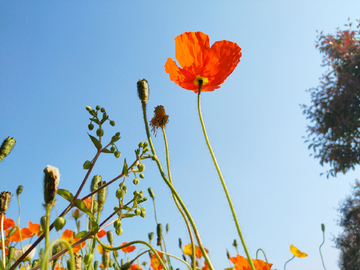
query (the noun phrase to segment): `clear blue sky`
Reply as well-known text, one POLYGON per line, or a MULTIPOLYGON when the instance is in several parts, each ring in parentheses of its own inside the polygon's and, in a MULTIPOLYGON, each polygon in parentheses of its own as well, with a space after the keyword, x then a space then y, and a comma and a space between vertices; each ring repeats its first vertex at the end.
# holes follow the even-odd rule
MULTIPOLYGON (((43 169, 49 164, 59 168, 61 175, 60 188, 76 191, 86 173, 82 168, 83 161, 93 158, 95 151, 87 135, 88 115, 84 106, 104 106, 112 119, 116 120, 116 127, 105 129, 105 138, 120 130, 122 138, 118 143, 123 156, 118 160, 109 155, 102 156, 93 172, 108 180, 121 173, 123 159, 132 160, 138 143, 146 140, 140 103, 136 93, 136 83, 139 78, 146 78, 150 85, 149 116, 156 105, 163 105, 170 116, 167 130, 174 184, 195 218, 205 245, 217 270, 229 267, 226 255, 226 247, 234 257, 236 253, 231 244, 237 235, 226 200, 202 135, 196 104, 196 94, 175 85, 164 71, 166 59, 175 56, 174 38, 185 31, 202 31, 210 36, 210 43, 220 40, 229 40, 237 43, 242 49, 243 56, 238 66, 219 90, 202 95, 203 115, 213 147, 231 193, 250 252, 254 258, 257 249, 262 248, 275 269, 283 269, 284 262, 292 257, 288 247, 293 244, 308 254, 307 258, 295 259, 287 265, 289 270, 322 269, 318 248, 322 241, 320 223, 326 223, 326 241, 322 250, 327 270, 337 269, 338 252, 331 239, 339 233, 337 206, 350 192, 358 171, 328 179, 320 174, 328 169, 311 157, 304 140, 308 123, 298 104, 310 104, 310 95, 306 90, 319 84, 319 78, 324 71, 321 67, 321 56, 315 48, 316 30, 332 33, 347 22, 349 16, 354 23, 360 9, 360 1, 91 1, 0 1, 0 98, 1 114, 0 141, 11 135, 18 141, 10 156, 0 163, 0 190, 15 191, 19 184, 23 185, 21 225, 27 226, 28 219, 36 223, 44 213, 42 189, 43 169)), ((170 232, 166 238, 168 251, 176 255, 181 254, 177 246, 179 236, 188 244, 185 226, 172 201, 170 192, 163 182, 153 162, 146 161, 145 177, 136 188, 146 190, 151 186, 155 192, 159 223, 170 223, 170 232)), ((156 230, 151 201, 149 201, 143 205, 148 209, 146 219, 136 218, 123 222, 124 234, 115 240, 115 244, 136 239, 147 239, 148 232, 156 230)), ((105 216, 116 205, 115 196, 116 184, 110 188, 105 216)), ((165 163, 164 147, 161 135, 153 138, 160 158, 165 163)), ((7 213, 7 217, 17 218, 18 209, 15 197, 7 213)), ((67 204, 60 197, 56 208, 61 211, 67 204)), ((129 189, 133 191, 132 178, 128 178, 129 189)), ((67 228, 75 230, 74 224, 68 221, 67 228)))

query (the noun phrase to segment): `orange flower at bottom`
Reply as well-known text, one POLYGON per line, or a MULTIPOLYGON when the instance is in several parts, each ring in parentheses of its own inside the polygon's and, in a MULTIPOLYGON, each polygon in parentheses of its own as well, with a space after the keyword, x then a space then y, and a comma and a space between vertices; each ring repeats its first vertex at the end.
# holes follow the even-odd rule
POLYGON ((242 55, 240 47, 235 43, 224 40, 215 42, 210 48, 210 41, 209 36, 201 32, 186 32, 175 37, 175 57, 182 68, 179 67, 173 59, 169 58, 165 64, 165 70, 169 75, 171 80, 184 89, 191 90, 197 93, 199 86, 199 80, 202 80, 203 83, 201 91, 212 91, 220 87, 221 85, 233 71, 239 62, 242 55))
MULTIPOLYGON (((230 260, 235 266, 235 270, 252 270, 248 261, 245 257, 238 255, 235 257, 231 257, 230 260)), ((257 259, 253 260, 252 259, 255 269, 258 270, 270 270, 273 264, 264 262, 264 261, 257 259)))
MULTIPOLYGON (((73 236, 74 232, 71 230, 66 229, 63 233, 61 237, 61 239, 63 239, 70 243, 70 245, 71 245, 77 242, 81 238, 74 238, 73 236)), ((86 243, 84 242, 74 247, 73 248, 73 252, 75 253, 79 252, 82 247, 84 247, 86 243)))
POLYGON ((131 264, 130 270, 142 270, 142 267, 138 264, 133 264, 132 266, 131 264))
POLYGON ((209 270, 209 268, 205 260, 205 266, 201 268, 203 269, 201 270, 209 270))
MULTIPOLYGON (((19 233, 19 230, 18 230, 12 235, 7 239, 10 241, 15 242, 19 242, 20 240, 20 234, 21 232, 21 236, 22 240, 24 240, 30 238, 35 235, 32 231, 27 228, 22 228, 19 233)), ((7 229, 5 233, 6 237, 8 235, 11 229, 7 229)))
MULTIPOLYGON (((154 253, 153 255, 152 253, 151 258, 150 264, 152 268, 152 269, 156 270, 160 270, 163 269, 163 268, 160 262, 154 253)), ((165 264, 167 260, 163 259, 163 254, 159 252, 158 253, 158 254, 165 264)))

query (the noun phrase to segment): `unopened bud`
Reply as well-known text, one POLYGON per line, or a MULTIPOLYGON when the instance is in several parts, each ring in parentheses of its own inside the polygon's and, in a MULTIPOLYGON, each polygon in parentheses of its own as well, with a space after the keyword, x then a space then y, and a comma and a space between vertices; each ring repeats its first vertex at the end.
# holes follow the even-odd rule
POLYGON ((90 162, 92 161, 86 160, 83 165, 83 169, 88 170, 91 166, 92 163, 90 162))
POLYGON ((23 186, 21 185, 19 185, 16 191, 17 195, 20 195, 21 194, 23 190, 23 186))
POLYGON ((111 126, 115 126, 115 121, 111 120, 110 123, 111 126))
POLYGON ((10 230, 10 231, 7 236, 8 237, 9 237, 15 233, 17 231, 17 227, 12 227, 10 230))
POLYGON ((157 225, 157 237, 160 238, 162 237, 162 224, 160 223, 158 224, 157 225))
POLYGON ((7 191, 4 191, 0 193, 0 214, 3 213, 5 213, 7 210, 8 209, 11 198, 11 193, 7 191))
POLYGON ((96 131, 96 135, 99 137, 102 137, 104 134, 104 130, 100 128, 99 127, 96 131))
POLYGON ((90 191, 93 192, 97 189, 98 189, 98 185, 102 178, 100 175, 94 175, 92 179, 90 187, 90 191))
POLYGON ((151 187, 149 187, 148 190, 148 192, 150 196, 153 200, 155 199, 155 195, 151 187))
POLYGON ((134 212, 135 214, 135 215, 139 216, 141 214, 141 210, 138 208, 136 208, 134 212))
POLYGON ((234 239, 233 244, 233 245, 237 250, 237 241, 238 240, 234 239))
POLYGON ((140 99, 142 103, 146 104, 149 97, 149 87, 148 83, 146 79, 139 79, 139 81, 137 83, 137 88, 139 99, 140 99))
POLYGON ((229 251, 227 250, 226 254, 228 259, 229 259, 229 261, 231 256, 229 251))
POLYGON ((110 267, 109 266, 110 260, 110 252, 108 250, 104 249, 103 251, 102 258, 103 267, 106 268, 110 267))
POLYGON ((179 240, 179 248, 182 249, 182 241, 180 237, 179 240))
POLYGON ((101 108, 98 104, 96 107, 96 110, 100 110, 101 108))
POLYGON ((322 223, 321 225, 321 229, 324 233, 325 231, 325 224, 322 223))
POLYGON ((146 212, 145 208, 141 208, 140 216, 143 218, 146 216, 146 212))
POLYGON ((110 229, 108 232, 107 230, 107 239, 111 246, 113 243, 113 233, 110 229))
POLYGON ((145 177, 143 173, 140 173, 139 176, 140 178, 144 179, 145 177))
POLYGON ((8 251, 8 260, 11 261, 15 253, 15 247, 11 246, 8 251))
POLYGON ((40 264, 39 258, 38 260, 33 260, 32 264, 32 268, 33 268, 40 264))
POLYGON ((154 234, 155 233, 152 232, 148 233, 149 242, 150 241, 153 239, 154 234))
POLYGON ((166 233, 168 233, 169 229, 169 224, 166 224, 166 233))
POLYGON ((145 169, 145 165, 143 163, 139 163, 141 164, 138 164, 138 167, 137 165, 139 172, 143 172, 145 169))
POLYGON ((54 200, 57 192, 60 179, 60 174, 58 168, 54 167, 55 166, 48 165, 44 170, 45 175, 44 176, 44 198, 45 204, 53 203, 54 200))
POLYGON ((97 261, 95 261, 93 265, 94 265, 94 270, 97 270, 98 268, 99 262, 97 261))
MULTIPOLYGON (((102 189, 98 191, 97 196, 97 200, 99 205, 104 205, 106 201, 107 193, 107 187, 106 187, 102 188, 102 189)), ((98 183, 98 186, 99 188, 105 185, 106 183, 106 181, 102 181, 98 183)))
POLYGON ((57 255, 55 254, 59 253, 62 249, 60 242, 59 244, 55 244, 52 249, 52 255, 57 255))
POLYGON ((86 106, 86 110, 90 112, 92 110, 90 106, 86 106))
POLYGON ((121 156, 121 152, 119 151, 115 151, 114 154, 115 157, 118 158, 121 156))
POLYGON ((65 218, 61 216, 61 217, 56 218, 56 220, 54 222, 54 226, 56 230, 57 231, 61 230, 65 225, 66 224, 66 220, 65 218))
POLYGON ((87 265, 91 263, 93 258, 93 254, 91 253, 87 253, 84 258, 84 264, 87 265))
POLYGON ((133 183, 134 185, 138 185, 139 183, 139 179, 138 178, 134 178, 133 183))
POLYGON ((88 126, 89 131, 90 130, 93 130, 94 128, 94 126, 91 122, 88 126))
POLYGON ((16 142, 17 141, 13 138, 11 137, 7 137, 3 142, 0 148, 0 161, 2 160, 10 153, 14 146, 16 142))

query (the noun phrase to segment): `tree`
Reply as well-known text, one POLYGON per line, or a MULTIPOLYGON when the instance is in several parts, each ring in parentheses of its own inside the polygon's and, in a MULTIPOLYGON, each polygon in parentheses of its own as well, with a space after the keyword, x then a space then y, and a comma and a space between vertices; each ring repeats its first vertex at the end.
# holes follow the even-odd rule
POLYGON ((360 183, 357 179, 355 185, 353 188, 353 192, 352 196, 347 197, 338 210, 341 213, 341 217, 339 221, 339 225, 345 230, 337 237, 333 239, 336 245, 336 247, 340 249, 340 256, 339 265, 340 269, 345 270, 356 270, 360 269, 360 183))
POLYGON ((329 68, 322 76, 319 86, 308 90, 311 95, 311 106, 302 105, 304 114, 311 120, 312 125, 308 125, 308 140, 304 141, 309 143, 309 149, 313 148, 315 158, 320 158, 320 164, 329 163, 332 168, 328 172, 327 176, 331 175, 334 176, 339 172, 345 173, 356 165, 360 163, 360 50, 360 30, 355 31, 351 29, 351 23, 347 24, 348 30, 337 30, 335 35, 329 34, 325 36, 322 31, 318 36, 318 40, 316 46, 323 55, 322 65, 329 68))

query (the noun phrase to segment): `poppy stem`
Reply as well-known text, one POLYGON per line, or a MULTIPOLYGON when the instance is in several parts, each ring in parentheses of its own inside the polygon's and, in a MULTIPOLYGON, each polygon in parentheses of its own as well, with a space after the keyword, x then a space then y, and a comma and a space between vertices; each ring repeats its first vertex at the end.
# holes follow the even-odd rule
POLYGON ((284 270, 286 270, 286 264, 295 258, 295 254, 292 258, 287 261, 284 265, 284 270))
POLYGON ((268 261, 265 253, 263 249, 259 248, 256 253, 256 259, 258 259, 258 252, 261 251, 262 251, 262 252, 264 255, 266 263, 268 263, 268 261))
MULTIPOLYGON (((195 245, 193 236, 189 222, 186 217, 185 213, 184 212, 181 208, 174 194, 172 194, 174 201, 186 224, 188 231, 192 248, 192 253, 191 257, 192 261, 192 266, 194 270, 196 266, 195 255, 195 245)), ((165 144, 166 156, 167 167, 169 182, 173 185, 172 180, 170 168, 170 163, 168 145, 166 133, 164 127, 161 127, 162 129, 165 144)))
POLYGON ((255 270, 255 268, 251 258, 241 231, 235 211, 225 182, 221 172, 214 153, 208 138, 205 126, 202 115, 201 108, 201 89, 203 82, 202 80, 198 80, 199 84, 198 99, 198 111, 201 124, 206 142, 218 174, 229 204, 234 220, 240 239, 243 246, 249 263, 252 270, 255 270))
POLYGON ((6 263, 5 246, 5 241, 4 232, 3 227, 4 229, 3 223, 4 225, 4 219, 5 215, 4 213, 0 213, 1 219, 0 223, 1 239, 2 255, 2 262, 5 270, 6 268, 6 263))
POLYGON ((148 125, 146 110, 146 102, 142 101, 142 106, 144 122, 148 139, 148 142, 150 146, 153 156, 153 158, 156 162, 158 166, 159 171, 163 179, 170 189, 171 191, 175 196, 185 213, 191 225, 199 246, 207 263, 210 270, 214 270, 214 268, 204 248, 198 231, 194 221, 184 203, 179 195, 176 190, 166 176, 163 170, 160 162, 156 154, 155 148, 154 148, 151 137, 148 125))
POLYGON ((325 270, 326 270, 324 263, 323 256, 322 255, 321 248, 325 241, 325 231, 323 231, 323 241, 321 245, 319 247, 320 257, 321 255, 322 264, 325 270))

